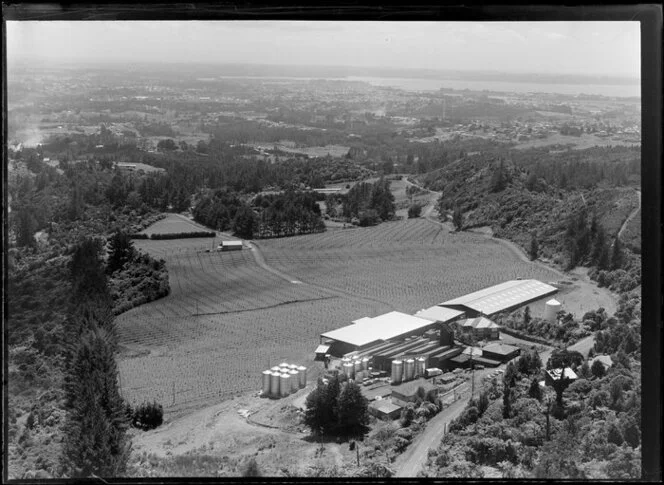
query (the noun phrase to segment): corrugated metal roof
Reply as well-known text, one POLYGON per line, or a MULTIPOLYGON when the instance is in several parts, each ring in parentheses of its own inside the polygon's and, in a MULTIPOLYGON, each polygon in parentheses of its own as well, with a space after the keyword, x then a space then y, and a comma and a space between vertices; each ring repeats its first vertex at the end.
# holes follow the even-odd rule
POLYGON ((320 344, 315 350, 315 354, 327 353, 330 347, 330 345, 326 345, 320 344))
POLYGON ((514 306, 555 293, 559 289, 534 279, 529 280, 512 280, 454 299, 441 303, 440 306, 455 305, 462 305, 484 314, 489 315, 499 312, 514 306))
POLYGON ((463 327, 468 327, 476 329, 495 328, 501 328, 496 323, 484 317, 478 317, 473 319, 467 319, 459 321, 459 325, 463 327))
POLYGON ((508 355, 516 351, 521 350, 517 347, 506 344, 498 343, 492 343, 487 345, 483 349, 483 351, 487 351, 493 353, 503 355, 508 355))
POLYGON ((394 338, 404 334, 431 325, 434 321, 395 311, 394 311, 372 318, 365 318, 357 320, 356 323, 328 332, 322 334, 323 337, 329 338, 357 346, 363 346, 379 340, 386 340, 394 338))
POLYGON ((449 321, 463 314, 462 311, 446 308, 439 306, 435 306, 419 311, 414 316, 425 318, 444 323, 449 321))

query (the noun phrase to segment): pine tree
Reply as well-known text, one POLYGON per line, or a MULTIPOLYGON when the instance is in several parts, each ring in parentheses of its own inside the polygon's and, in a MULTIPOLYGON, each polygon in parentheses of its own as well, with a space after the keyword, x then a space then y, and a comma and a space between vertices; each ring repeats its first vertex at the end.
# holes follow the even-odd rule
POLYGON ((531 383, 528 393, 529 397, 536 399, 541 402, 542 396, 542 391, 539 383, 537 379, 538 378, 534 378, 531 383))
POLYGON ((348 382, 342 388, 338 398, 338 420, 340 432, 350 435, 358 433, 369 423, 368 404, 367 400, 363 395, 358 385, 354 382, 348 382))
POLYGON ((539 252, 539 248, 537 240, 534 233, 533 235, 532 233, 529 249, 529 256, 531 261, 535 261, 538 257, 539 252))
POLYGON ((106 267, 107 274, 111 274, 119 270, 127 263, 132 260, 135 254, 133 243, 130 238, 126 233, 120 231, 116 231, 109 241, 109 255, 106 267))
POLYGON ((463 215, 461 211, 458 207, 456 207, 453 212, 452 220, 456 231, 460 231, 462 229, 463 223, 463 215))
POLYGON ((125 473, 130 451, 131 444, 126 432, 128 428, 128 419, 125 412, 125 405, 119 393, 117 382, 118 373, 113 351, 113 338, 106 330, 94 327, 84 334, 73 350, 74 357, 69 367, 65 383, 66 406, 67 414, 65 422, 63 445, 61 460, 65 474, 71 477, 118 477, 125 473))
POLYGON ((71 279, 73 285, 75 298, 80 298, 87 297, 94 294, 108 294, 107 280, 102 260, 101 261, 102 244, 101 240, 97 238, 85 238, 76 245, 70 264, 71 279))

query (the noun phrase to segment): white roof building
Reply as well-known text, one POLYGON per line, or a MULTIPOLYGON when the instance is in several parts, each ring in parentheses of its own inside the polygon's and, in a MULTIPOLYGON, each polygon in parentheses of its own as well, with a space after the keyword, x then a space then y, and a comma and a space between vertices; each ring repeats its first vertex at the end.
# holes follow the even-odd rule
POLYGON ((490 315, 515 308, 525 304, 556 293, 558 289, 552 286, 534 279, 528 280, 512 280, 450 300, 440 303, 440 306, 461 310, 466 309, 486 315, 490 315))
POLYGON ((420 330, 424 331, 424 329, 433 325, 435 321, 395 311, 393 311, 373 318, 365 317, 354 321, 353 324, 321 334, 322 337, 346 343, 358 347, 362 347, 374 342, 391 339, 420 330))

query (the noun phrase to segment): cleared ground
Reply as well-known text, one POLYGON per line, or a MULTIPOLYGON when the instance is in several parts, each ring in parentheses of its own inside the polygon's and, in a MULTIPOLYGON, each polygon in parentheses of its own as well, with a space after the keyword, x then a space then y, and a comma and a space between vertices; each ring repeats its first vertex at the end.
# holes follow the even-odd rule
POLYGON ((162 234, 183 233, 187 233, 205 231, 211 231, 210 229, 195 222, 179 214, 171 214, 150 226, 141 232, 143 234, 162 234))

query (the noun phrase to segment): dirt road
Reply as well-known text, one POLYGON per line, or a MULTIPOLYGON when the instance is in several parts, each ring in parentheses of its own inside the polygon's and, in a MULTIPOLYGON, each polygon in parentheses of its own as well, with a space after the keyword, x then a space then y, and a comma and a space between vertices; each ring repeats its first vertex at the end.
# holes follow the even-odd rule
POLYGON ((637 195, 638 201, 638 207, 633 211, 630 214, 624 222, 621 227, 619 231, 617 236, 620 240, 624 231, 630 221, 640 212, 641 208, 641 191, 639 190, 635 190, 637 195))
POLYGON ((404 453, 399 456, 395 462, 396 477, 415 477, 422 468, 427 458, 427 453, 429 448, 437 448, 445 432, 445 428, 450 422, 461 414, 469 400, 470 395, 467 391, 465 397, 455 402, 432 419, 427 423, 425 431, 415 439, 404 453))

